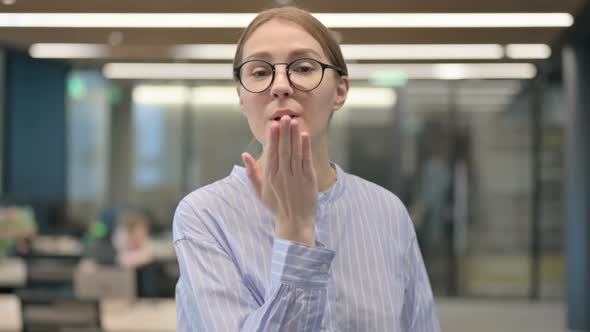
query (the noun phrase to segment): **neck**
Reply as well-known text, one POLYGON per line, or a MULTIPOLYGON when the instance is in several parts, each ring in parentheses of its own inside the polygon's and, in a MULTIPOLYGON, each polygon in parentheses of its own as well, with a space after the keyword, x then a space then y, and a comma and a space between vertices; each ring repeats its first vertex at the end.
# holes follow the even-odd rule
POLYGON ((328 144, 324 143, 318 142, 318 144, 312 144, 312 160, 317 180, 318 187, 318 191, 321 192, 328 190, 332 186, 336 180, 336 172, 330 164, 330 160, 328 148, 328 144))

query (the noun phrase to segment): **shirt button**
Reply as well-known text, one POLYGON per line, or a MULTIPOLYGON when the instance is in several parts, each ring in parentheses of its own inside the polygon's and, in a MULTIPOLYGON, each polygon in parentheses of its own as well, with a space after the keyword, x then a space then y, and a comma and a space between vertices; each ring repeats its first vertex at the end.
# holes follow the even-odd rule
POLYGON ((322 264, 320 267, 319 271, 323 273, 326 273, 328 270, 328 265, 326 264, 322 264))

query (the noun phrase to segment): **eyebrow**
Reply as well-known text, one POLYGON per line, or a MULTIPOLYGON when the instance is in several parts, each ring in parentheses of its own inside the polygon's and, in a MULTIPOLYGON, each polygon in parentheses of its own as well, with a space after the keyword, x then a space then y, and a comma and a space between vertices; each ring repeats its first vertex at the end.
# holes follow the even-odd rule
MULTIPOLYGON (((295 56, 306 55, 314 55, 320 58, 322 57, 318 52, 312 49, 308 48, 301 48, 303 49, 298 49, 290 52, 287 58, 291 58, 295 56)), ((245 61, 250 60, 255 58, 259 58, 266 59, 272 58, 272 54, 268 52, 264 51, 260 51, 262 52, 257 52, 250 55, 243 60, 245 61)))

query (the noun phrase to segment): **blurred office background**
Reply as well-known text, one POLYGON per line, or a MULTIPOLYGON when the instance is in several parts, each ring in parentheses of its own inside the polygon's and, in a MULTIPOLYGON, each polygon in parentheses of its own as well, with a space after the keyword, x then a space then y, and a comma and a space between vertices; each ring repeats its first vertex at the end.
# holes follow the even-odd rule
POLYGON ((444 331, 590 331, 590 211, 590 137, 590 100, 590 4, 582 0, 544 1, 421 1, 417 2, 353 1, 155 1, 53 1, 1 0, 0 15, 0 331, 175 331, 174 288, 178 273, 171 237, 172 216, 179 200, 190 191, 227 176, 243 151, 255 152, 259 149, 239 108, 230 65, 239 31, 264 7, 292 4, 310 10, 336 33, 349 64, 351 88, 346 106, 334 116, 331 126, 332 158, 345 169, 391 190, 405 202, 414 220, 444 331), (353 19, 327 13, 354 14, 353 19), (357 13, 385 15, 366 18, 357 13))

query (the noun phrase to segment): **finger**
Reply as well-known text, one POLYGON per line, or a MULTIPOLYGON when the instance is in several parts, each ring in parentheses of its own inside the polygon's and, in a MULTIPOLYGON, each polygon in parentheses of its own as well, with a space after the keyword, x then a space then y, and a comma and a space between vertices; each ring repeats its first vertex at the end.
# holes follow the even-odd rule
POLYGON ((311 144, 309 135, 307 132, 303 132, 301 135, 302 164, 303 174, 307 176, 313 176, 313 166, 312 161, 311 144))
POLYGON ((243 153, 242 158, 246 167, 247 174, 255 190, 258 197, 261 198, 262 188, 263 183, 261 175, 255 160, 249 153, 243 153))
POLYGON ((301 135, 299 122, 295 119, 292 119, 290 123, 291 141, 291 168, 294 174, 302 174, 302 164, 301 135))
POLYGON ((278 145, 279 125, 273 123, 269 129, 267 138, 266 157, 264 165, 264 173, 266 178, 269 179, 278 171, 278 145))
POLYGON ((279 167, 281 170, 289 172, 291 175, 291 162, 290 164, 291 154, 290 132, 289 128, 291 116, 286 115, 281 118, 280 125, 280 136, 278 144, 279 167))

